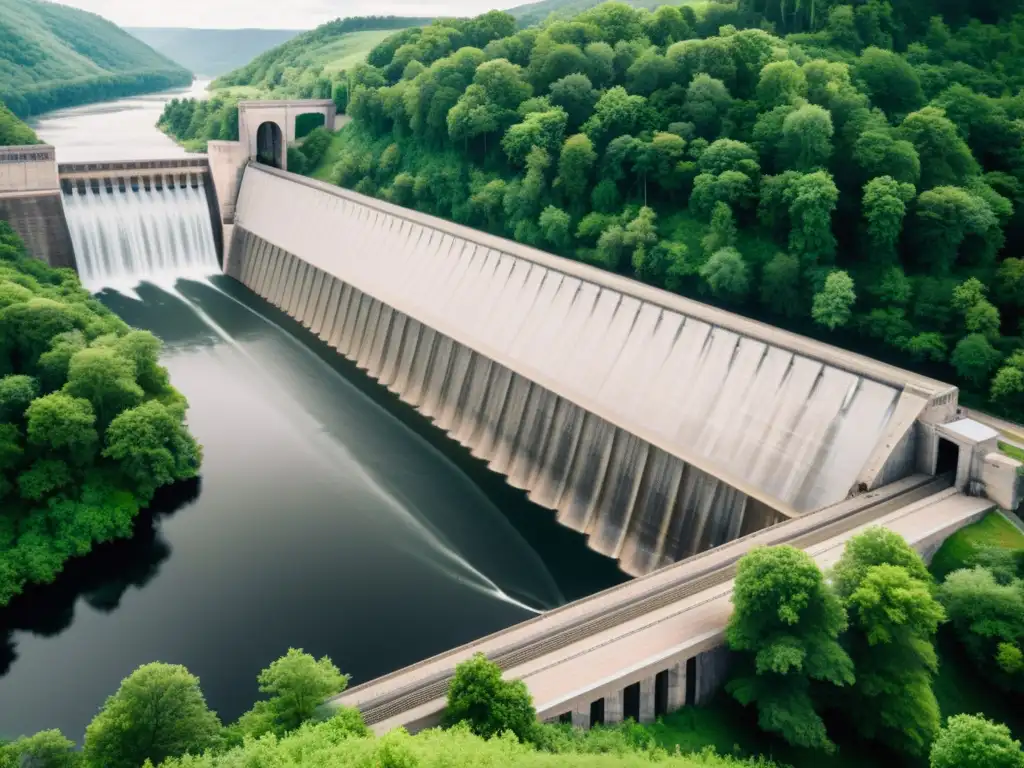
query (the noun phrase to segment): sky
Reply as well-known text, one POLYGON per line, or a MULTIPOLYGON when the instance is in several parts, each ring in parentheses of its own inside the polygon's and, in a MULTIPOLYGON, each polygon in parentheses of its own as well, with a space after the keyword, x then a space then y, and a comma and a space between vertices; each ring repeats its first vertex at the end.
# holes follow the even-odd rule
POLYGON ((207 28, 237 28, 246 27, 292 29, 307 29, 338 17, 375 15, 426 16, 449 15, 472 15, 497 7, 511 7, 529 0, 58 0, 63 4, 97 13, 121 26, 135 27, 148 26, 207 28))

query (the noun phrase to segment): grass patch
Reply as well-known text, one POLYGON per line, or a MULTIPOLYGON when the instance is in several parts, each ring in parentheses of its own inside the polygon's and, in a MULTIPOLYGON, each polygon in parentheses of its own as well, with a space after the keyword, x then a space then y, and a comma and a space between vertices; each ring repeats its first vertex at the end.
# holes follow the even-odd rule
POLYGON ((1019 461, 1024 462, 1024 449, 1021 448, 1015 445, 1003 442, 999 442, 998 445, 1000 451, 1010 457, 1019 461))
POLYGON ((333 168, 341 158, 344 151, 347 147, 347 141, 345 135, 345 128, 340 131, 335 133, 332 137, 331 143, 316 169, 310 174, 312 178, 329 183, 333 183, 332 177, 333 168))
POLYGON ((316 50, 312 55, 313 63, 323 65, 325 74, 345 70, 364 61, 372 49, 379 43, 388 37, 401 31, 393 28, 393 30, 370 30, 350 33, 316 50))
POLYGON ((985 548, 1024 549, 1024 534, 998 512, 992 512, 980 521, 962 529, 946 540, 934 557, 931 564, 931 570, 936 579, 941 582, 950 572, 969 565, 974 555, 985 548))

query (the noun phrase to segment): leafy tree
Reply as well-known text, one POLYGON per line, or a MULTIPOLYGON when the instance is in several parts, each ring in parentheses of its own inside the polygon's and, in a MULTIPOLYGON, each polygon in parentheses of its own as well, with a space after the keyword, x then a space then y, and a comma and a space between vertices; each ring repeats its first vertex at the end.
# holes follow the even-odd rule
POLYGON ((684 114, 695 125, 699 135, 710 138, 719 135, 722 123, 733 101, 724 83, 705 73, 700 73, 692 80, 687 90, 684 114))
POLYGON ((95 415, 89 401, 82 398, 74 398, 62 392, 35 399, 26 411, 28 443, 46 451, 64 456, 76 464, 85 465, 93 459, 99 443, 95 415))
POLYGON ((568 130, 577 130, 590 117, 598 100, 599 96, 591 81, 584 73, 573 73, 551 84, 549 99, 552 104, 563 109, 568 117, 568 130))
POLYGON ((183 666, 154 663, 140 667, 123 680, 117 692, 108 699, 86 730, 84 748, 85 764, 99 768, 137 768, 148 760, 156 763, 191 752, 199 753, 216 742, 220 731, 220 723, 215 713, 209 710, 199 686, 199 680, 183 666))
POLYGON ((26 410, 38 394, 38 388, 35 380, 30 377, 22 375, 8 375, 0 379, 0 422, 23 423, 26 410))
POLYGON ((591 140, 584 134, 578 134, 568 138, 562 148, 559 160, 559 182, 568 199, 578 208, 582 208, 585 203, 592 171, 597 159, 591 140))
POLYGON ((503 681, 500 668, 481 654, 477 654, 471 659, 457 665, 448 693, 444 722, 449 726, 464 722, 468 724, 473 733, 485 738, 490 738, 509 730, 524 741, 536 725, 536 715, 530 695, 523 681, 503 681))
POLYGON ((972 237, 982 243, 999 232, 998 222, 988 203, 964 189, 956 187, 936 187, 921 194, 917 201, 915 222, 917 237, 923 254, 927 254, 929 263, 941 271, 950 271, 960 255, 961 246, 972 237))
POLYGON ((587 134, 597 147, 603 147, 616 136, 636 134, 641 128, 646 127, 649 119, 645 97, 630 94, 623 87, 614 87, 604 93, 595 106, 594 113, 583 126, 583 132, 587 134))
POLYGON ((286 655, 278 659, 260 673, 258 679, 260 692, 269 695, 269 699, 258 702, 255 707, 240 720, 244 730, 255 737, 269 731, 281 735, 295 729, 312 718, 325 699, 344 691, 349 678, 341 673, 326 656, 318 660, 300 650, 291 648, 286 655))
POLYGON ((852 662, 837 640, 847 624, 845 612, 837 597, 829 591, 816 564, 806 553, 789 547, 755 549, 742 558, 739 564, 732 597, 734 608, 726 632, 729 647, 745 655, 748 670, 729 683, 728 690, 744 705, 756 704, 759 712, 759 724, 763 730, 778 733, 792 744, 823 749, 833 749, 812 696, 811 681, 820 681, 839 686, 850 685, 854 680, 852 662))
POLYGON ((848 323, 852 313, 852 307, 856 299, 853 280, 846 272, 837 270, 830 273, 826 279, 822 290, 815 294, 811 313, 814 321, 832 330, 848 323))
POLYGON ((560 109, 533 113, 526 116, 523 121, 509 128, 502 140, 502 146, 511 161, 515 164, 523 164, 532 150, 537 147, 550 154, 558 151, 562 148, 567 120, 566 113, 560 109))
POLYGON ((912 144, 918 153, 921 166, 921 185, 925 189, 942 186, 959 185, 978 173, 978 166, 969 149, 954 125, 938 107, 926 107, 908 115, 899 128, 899 136, 912 144))
POLYGON ((763 305, 774 313, 786 317, 792 317, 800 314, 802 303, 800 293, 800 278, 801 266, 798 258, 787 253, 777 253, 765 266, 762 274, 760 298, 763 305))
POLYGON ((67 382, 64 391, 72 397, 84 399, 92 404, 100 426, 107 426, 119 412, 136 405, 144 398, 144 392, 136 382, 132 362, 117 354, 114 350, 105 348, 89 348, 78 353, 71 358, 67 382))
POLYGON ((769 63, 761 70, 760 77, 757 87, 757 98, 760 109, 766 111, 779 106, 789 105, 807 96, 808 88, 808 82, 804 70, 794 61, 790 59, 769 63))
POLYGON ((883 260, 892 260, 901 235, 907 204, 913 200, 916 194, 912 184, 898 182, 890 176, 883 176, 871 180, 864 188, 863 204, 864 216, 868 223, 867 232, 879 258, 883 260))
POLYGON ((74 742, 64 737, 60 730, 46 730, 29 737, 23 737, 0 747, 0 768, 75 768, 82 763, 81 755, 76 751, 74 742))
POLYGON ((978 387, 983 387, 991 373, 997 366, 1001 358, 1000 354, 983 334, 972 333, 959 341, 954 349, 950 359, 959 376, 978 387))
POLYGON ((732 211, 726 203, 717 202, 713 210, 711 224, 708 234, 703 239, 702 244, 705 252, 709 255, 726 248, 736 246, 737 231, 732 211))
POLYGON ((870 130, 861 134, 854 145, 854 158, 866 178, 875 178, 887 175, 898 182, 916 185, 921 177, 921 161, 914 143, 897 137, 894 133, 888 130, 870 130))
POLYGON ((930 756, 930 768, 1019 768, 1024 765, 1024 755, 1019 741, 1012 739, 1009 729, 1004 725, 994 723, 980 716, 962 714, 951 716, 932 746, 930 756))
POLYGON ((834 132, 831 115, 826 109, 816 105, 806 104, 787 115, 783 123, 782 136, 780 148, 786 166, 803 172, 807 172, 826 167, 833 150, 832 137, 834 132))
POLYGON ((916 71, 905 58, 891 51, 871 47, 864 50, 855 68, 855 77, 863 83, 873 103, 894 119, 898 119, 920 108, 925 102, 924 94, 916 71))
POLYGON ((874 528, 850 540, 832 574, 832 580, 838 594, 845 604, 850 620, 848 644, 857 674, 857 684, 850 692, 851 701, 847 710, 861 734, 867 738, 884 740, 896 748, 914 754, 923 753, 940 727, 939 708, 930 683, 939 666, 932 639, 945 613, 932 594, 932 579, 919 555, 896 534, 881 528, 874 528))
POLYGON ((539 226, 545 241, 556 250, 567 249, 571 242, 571 219, 568 213, 554 206, 549 206, 540 214, 539 226))
POLYGON ((742 300, 747 294, 749 287, 749 280, 747 267, 740 252, 732 247, 725 247, 712 253, 708 260, 700 269, 700 274, 707 283, 713 295, 720 299, 736 301, 742 300))

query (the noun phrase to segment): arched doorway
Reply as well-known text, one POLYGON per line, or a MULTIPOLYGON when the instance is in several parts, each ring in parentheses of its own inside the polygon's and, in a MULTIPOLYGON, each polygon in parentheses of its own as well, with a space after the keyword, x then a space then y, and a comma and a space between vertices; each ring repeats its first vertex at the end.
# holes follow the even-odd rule
POLYGON ((273 122, 268 121, 261 124, 257 131, 257 162, 277 168, 284 168, 284 142, 280 126, 273 122))

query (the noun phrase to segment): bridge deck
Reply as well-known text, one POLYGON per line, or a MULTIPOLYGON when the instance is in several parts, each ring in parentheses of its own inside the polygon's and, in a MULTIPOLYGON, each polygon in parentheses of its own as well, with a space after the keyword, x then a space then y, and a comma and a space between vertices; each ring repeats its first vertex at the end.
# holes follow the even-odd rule
MULTIPOLYGON (((751 547, 789 541, 805 548, 819 547, 823 541, 842 542, 850 530, 881 521, 901 526, 899 531, 918 544, 930 536, 930 528, 915 516, 906 531, 905 519, 924 505, 930 508, 948 497, 961 500, 941 509, 956 520, 992 506, 990 501, 964 498, 944 490, 947 481, 917 476, 792 522, 760 532, 506 630, 347 691, 333 701, 339 704, 359 707, 375 729, 383 730, 400 725, 429 725, 438 716, 454 664, 482 651, 501 665, 509 676, 526 678, 543 715, 570 693, 563 682, 552 688, 547 676, 577 655, 582 647, 596 650, 612 638, 624 638, 642 625, 641 636, 655 631, 654 637, 671 637, 673 642, 661 651, 678 654, 685 651, 691 656, 718 645, 724 622, 718 608, 706 615, 703 606, 724 593, 726 607, 735 563, 751 547), (649 627, 662 615, 679 616, 681 607, 687 614, 685 632, 662 633, 649 627)), ((585 683, 589 692, 602 680, 597 668, 566 680, 585 683)), ((616 674, 623 673, 623 658, 639 660, 652 657, 646 652, 624 656, 617 652, 616 674)), ((940 521, 942 531, 950 526, 940 521)))

